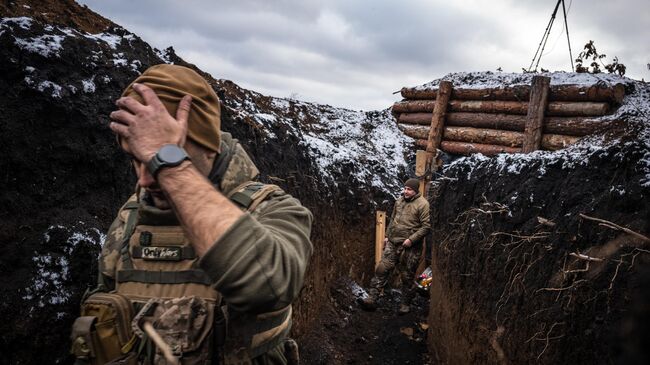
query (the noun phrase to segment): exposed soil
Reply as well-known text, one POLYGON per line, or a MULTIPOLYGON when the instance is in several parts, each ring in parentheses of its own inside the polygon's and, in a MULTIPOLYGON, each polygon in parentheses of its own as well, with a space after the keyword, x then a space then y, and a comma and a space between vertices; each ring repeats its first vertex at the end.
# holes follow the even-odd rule
MULTIPOLYGON (((158 53, 136 36, 73 2, 44 2, 28 8, 28 1, 0 5, 2 16, 26 16, 34 18, 27 27, 13 21, 0 35, 0 86, 3 96, 0 100, 0 177, 3 187, 0 191, 0 241, 4 251, 0 259, 0 294, 3 299, 0 305, 0 348, 5 363, 20 364, 71 363, 68 338, 72 321, 77 316, 81 295, 96 282, 97 257, 102 239, 118 208, 132 192, 135 181, 128 158, 116 147, 114 136, 108 128, 108 115, 113 109, 113 102, 130 81, 151 65, 168 61, 193 67, 176 56, 171 49, 158 53), (42 39, 43 34, 65 38, 56 54, 45 55, 19 47, 15 39, 42 39), (73 38, 46 22, 82 32, 106 32, 108 37, 126 35, 114 47, 83 34, 73 38)), ((303 202, 317 216, 311 235, 315 250, 300 298, 295 302, 293 336, 299 340, 313 329, 315 321, 320 321, 324 303, 329 303, 330 286, 343 272, 361 282, 372 270, 373 247, 375 208, 391 197, 375 188, 347 184, 347 175, 339 175, 330 184, 316 178, 320 170, 294 131, 280 126, 271 131, 276 138, 269 139, 266 131, 231 108, 246 99, 263 109, 270 107, 269 99, 224 80, 217 80, 198 70, 212 82, 222 102, 222 128, 240 140, 260 169, 262 181, 276 183, 303 202)), ((308 111, 288 108, 287 116, 302 114, 306 123, 316 123, 320 118, 308 111)))
POLYGON ((649 189, 638 183, 645 178, 638 162, 648 150, 636 127, 619 126, 604 136, 605 140, 621 139, 595 151, 577 150, 577 155, 566 154, 559 158, 519 161, 514 157, 501 160, 471 160, 448 169, 437 183, 432 200, 433 236, 436 240, 433 258, 433 297, 429 322, 440 324, 431 327, 431 348, 434 358, 443 363, 527 363, 531 358, 540 363, 612 363, 621 357, 620 333, 633 301, 643 290, 640 273, 650 262, 642 240, 580 217, 581 214, 616 222, 638 232, 650 232, 649 189), (577 253, 601 259, 593 262, 577 257, 577 253))
POLYGON ((409 313, 401 316, 396 312, 399 306, 400 292, 396 290, 388 290, 386 294, 380 298, 377 311, 370 312, 361 310, 356 302, 357 296, 352 289, 356 284, 346 277, 336 281, 330 290, 330 302, 325 305, 320 319, 310 332, 301 339, 301 360, 306 364, 429 364, 426 343, 428 300, 423 296, 416 297, 409 313))
MULTIPOLYGON (((389 290, 377 312, 366 312, 357 308, 355 282, 366 285, 373 270, 374 210, 390 210, 391 195, 370 184, 362 186, 351 178, 355 165, 343 162, 332 180, 318 179, 319 167, 294 129, 280 123, 266 130, 237 109, 248 103, 261 113, 275 113, 309 128, 319 128, 320 110, 289 102, 286 110, 278 110, 272 99, 203 73, 210 80, 223 102, 222 128, 239 139, 258 165, 263 181, 278 184, 316 214, 312 237, 315 249, 300 297, 295 302, 293 336, 299 340, 305 364, 548 363, 631 363, 648 358, 648 256, 637 249, 645 247, 632 237, 579 217, 580 213, 608 220, 645 234, 650 232, 649 190, 638 183, 644 172, 637 166, 648 150, 637 130, 620 124, 603 138, 619 141, 596 151, 583 151, 580 164, 566 156, 555 161, 534 158, 524 162, 471 159, 447 170, 434 186, 432 199, 434 280, 431 299, 419 297, 409 315, 397 316, 399 292, 389 290), (589 264, 571 253, 587 254, 604 260, 589 264), (552 221, 555 225, 542 224, 539 217, 552 221)), ((0 33, 0 152, 0 244, 4 250, 0 258, 0 319, 0 362, 15 364, 70 363, 68 333, 82 294, 95 280, 100 242, 118 208, 133 190, 134 178, 127 158, 118 150, 106 119, 122 89, 140 72, 154 64, 169 62, 191 66, 175 55, 172 48, 158 53, 136 36, 72 1, 13 1, 0 4, 1 16, 33 16, 31 27, 12 26, 0 33), (58 56, 45 56, 19 47, 15 37, 34 40, 46 34, 66 35, 50 23, 90 33, 105 32, 122 41, 114 48, 92 36, 64 37, 58 56)), ((372 166, 377 176, 388 175, 382 166, 372 166)), ((372 112, 364 128, 373 129, 372 112)))

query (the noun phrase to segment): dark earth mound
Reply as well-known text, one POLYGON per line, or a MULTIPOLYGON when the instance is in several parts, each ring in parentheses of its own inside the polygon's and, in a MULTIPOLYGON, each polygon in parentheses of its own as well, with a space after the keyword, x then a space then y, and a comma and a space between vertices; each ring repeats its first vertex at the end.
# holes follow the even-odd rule
MULTIPOLYGON (((0 265, 2 303, 0 307, 0 347, 4 363, 21 364, 70 363, 68 336, 72 320, 77 315, 81 296, 96 280, 97 258, 106 230, 118 208, 133 191, 135 181, 128 158, 116 148, 115 138, 108 128, 108 114, 114 109, 113 103, 127 84, 149 66, 160 63, 174 63, 196 68, 176 56, 171 48, 164 51, 155 50, 130 32, 71 1, 14 1, 0 3, 0 109, 0 167, 2 186, 0 190, 0 243, 3 248, 0 265)), ((329 122, 343 115, 354 115, 361 138, 388 127, 396 130, 384 112, 354 112, 290 100, 279 100, 242 89, 230 81, 216 80, 197 69, 209 80, 222 100, 222 128, 241 140, 259 168, 263 181, 277 184, 302 201, 316 216, 312 237, 315 250, 303 290, 294 307, 294 336, 300 340, 324 312, 320 307, 329 302, 331 284, 343 273, 361 281, 372 271, 374 224, 374 209, 393 198, 390 189, 404 172, 404 166, 388 172, 377 160, 382 154, 366 159, 361 167, 358 161, 339 162, 325 177, 312 148, 302 138, 310 131, 327 131, 329 122), (253 117, 272 115, 284 122, 266 125, 253 117), (381 178, 372 182, 354 177, 360 171, 381 178)), ((403 160, 403 156, 386 156, 392 160, 403 160)), ((345 135, 336 143, 347 144, 345 135)))
MULTIPOLYGON (((415 310, 407 316, 395 316, 396 292, 383 299, 384 309, 370 313, 357 310, 353 282, 367 283, 373 270, 375 209, 387 210, 406 172, 407 139, 389 140, 398 132, 387 111, 361 113, 293 100, 268 97, 241 88, 229 81, 215 79, 197 69, 210 81, 223 102, 222 127, 240 140, 260 168, 262 181, 278 184, 309 207, 316 215, 312 238, 315 250, 301 295, 295 303, 293 335, 302 343, 304 363, 427 363, 426 342, 434 363, 634 363, 647 358, 648 252, 647 241, 580 216, 601 218, 647 236, 650 231, 648 113, 565 151, 485 158, 477 155, 449 165, 432 187, 433 251, 432 267, 435 275, 429 304, 421 297, 415 310), (340 152, 353 138, 357 144, 352 153, 332 162, 327 151, 340 152), (429 325, 425 338, 424 319, 428 312, 429 325)), ((162 62, 192 66, 174 54, 173 49, 155 50, 132 33, 69 0, 55 1, 7 1, 0 3, 0 176, 0 244, 3 248, 1 259, 0 349, 3 363, 20 364, 70 363, 68 334, 83 292, 95 282, 97 257, 105 232, 119 206, 133 190, 135 180, 127 157, 117 149, 106 119, 122 89, 145 68, 162 62)), ((648 100, 647 84, 638 85, 642 90, 648 100)))
POLYGON ((536 152, 530 155, 504 155, 491 159, 477 156, 459 161, 446 169, 442 177, 433 183, 431 202, 434 231, 432 235, 438 243, 433 250, 432 304, 429 319, 432 356, 442 363, 527 363, 531 361, 547 364, 565 363, 608 364, 629 356, 628 337, 621 336, 631 309, 643 304, 636 302, 648 289, 642 285, 640 271, 647 269, 650 258, 647 240, 600 224, 588 217, 604 219, 643 234, 650 232, 650 190, 647 173, 648 139, 647 118, 643 117, 641 123, 620 124, 602 136, 594 136, 566 150, 554 153, 536 152))

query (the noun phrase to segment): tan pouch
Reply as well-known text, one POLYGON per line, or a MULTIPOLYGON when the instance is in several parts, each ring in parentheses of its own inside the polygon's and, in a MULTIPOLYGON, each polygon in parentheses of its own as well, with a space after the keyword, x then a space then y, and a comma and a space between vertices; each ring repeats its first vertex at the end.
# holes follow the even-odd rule
MULTIPOLYGON (((145 338, 145 332, 143 328, 144 322, 150 322, 155 330, 176 357, 180 359, 183 365, 198 364, 210 364, 213 350, 213 330, 215 303, 194 296, 169 299, 153 298, 146 303, 132 321, 132 329, 138 337, 145 338)), ((153 364, 167 364, 160 348, 156 348, 153 364)))
POLYGON ((88 297, 81 306, 81 316, 74 322, 72 335, 73 347, 72 352, 79 358, 93 364, 104 364, 114 361, 126 364, 135 363, 135 357, 129 355, 136 339, 130 327, 133 316, 133 307, 129 300, 120 294, 112 293, 95 293, 88 297))

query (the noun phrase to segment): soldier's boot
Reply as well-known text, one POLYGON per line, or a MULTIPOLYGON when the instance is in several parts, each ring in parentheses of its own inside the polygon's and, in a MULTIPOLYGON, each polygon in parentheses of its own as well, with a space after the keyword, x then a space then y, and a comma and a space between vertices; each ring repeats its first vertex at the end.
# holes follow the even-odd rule
POLYGON ((379 294, 377 290, 373 289, 371 289, 368 296, 364 298, 360 298, 359 297, 358 302, 361 308, 367 311, 373 311, 377 309, 377 302, 378 296, 379 294))

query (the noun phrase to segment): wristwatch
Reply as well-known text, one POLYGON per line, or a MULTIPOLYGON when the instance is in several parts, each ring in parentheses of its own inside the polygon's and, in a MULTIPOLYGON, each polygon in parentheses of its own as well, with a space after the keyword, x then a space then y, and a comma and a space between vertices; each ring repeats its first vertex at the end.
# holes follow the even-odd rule
POLYGON ((150 161, 146 165, 147 169, 154 179, 162 168, 179 166, 184 161, 190 159, 185 150, 174 144, 164 144, 158 151, 150 161))

